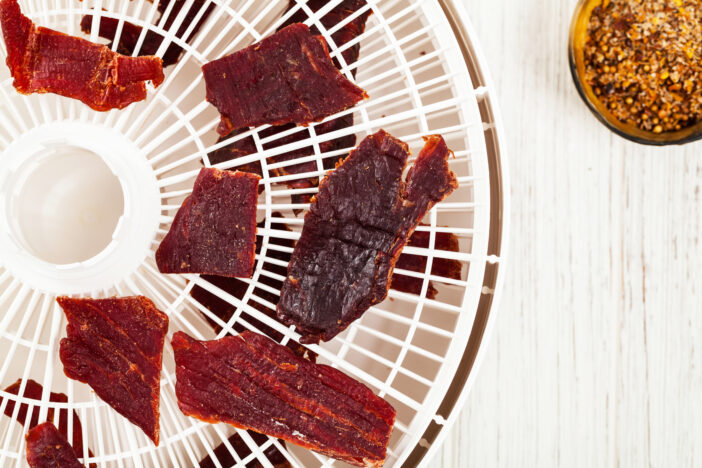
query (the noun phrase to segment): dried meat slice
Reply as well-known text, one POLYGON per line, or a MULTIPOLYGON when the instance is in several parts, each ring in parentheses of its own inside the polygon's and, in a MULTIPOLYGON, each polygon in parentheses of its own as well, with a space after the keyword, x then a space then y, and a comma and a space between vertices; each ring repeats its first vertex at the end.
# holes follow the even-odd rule
POLYGON ((79 461, 73 448, 68 442, 61 432, 50 422, 46 422, 29 430, 26 436, 26 444, 27 462, 31 468, 85 468, 79 461))
POLYGON ((152 301, 142 296, 100 299, 76 299, 61 296, 57 300, 68 320, 67 335, 60 343, 60 356, 66 376, 89 385, 101 399, 142 430, 157 446, 159 442, 159 412, 160 378, 164 340, 168 327, 168 317, 154 306, 152 301))
POLYGON ((239 428, 249 429, 281 439, 358 466, 382 466, 395 418, 395 411, 389 403, 374 394, 369 388, 337 370, 328 366, 313 363, 297 356, 289 349, 260 334, 248 332, 214 341, 197 341, 182 332, 176 332, 172 341, 176 363, 176 394, 181 412, 207 422, 225 422, 239 428))
MULTIPOLYGON (((72 431, 72 442, 76 453, 80 456, 84 454, 83 441, 83 433, 81 423, 77 413, 73 410, 72 431)), ((24 389, 22 393, 22 397, 40 402, 42 398, 43 390, 42 384, 30 379, 26 381, 24 389)), ((58 428, 61 434, 68 439, 68 430, 69 426, 68 415, 68 409, 60 408, 58 418, 59 424, 58 428)), ((29 405, 25 403, 21 403, 16 415, 15 420, 21 424, 26 424, 28 411, 30 410, 29 405)), ((30 429, 38 425, 39 421, 39 406, 34 406, 26 428, 30 429)), ((49 397, 49 402, 60 403, 67 403, 68 399, 66 394, 50 392, 49 397)), ((16 382, 4 389, 5 392, 15 395, 19 395, 22 380, 19 378, 16 382)), ((12 418, 15 408, 15 401, 8 399, 4 413, 8 417, 12 418)), ((50 421, 55 421, 55 408, 48 407, 46 419, 50 421)), ((4 398, 0 396, 0 406, 4 398)), ((87 454, 92 455, 89 450, 87 454)))
MULTIPOLYGON (((275 468, 290 468, 291 465, 282 453, 278 449, 275 445, 271 444, 263 450, 263 454, 270 464, 275 468)), ((222 467, 232 467, 236 465, 237 461, 229 448, 224 442, 213 450, 214 456, 222 467)), ((252 453, 250 448, 239 434, 235 434, 228 438, 228 442, 242 461, 252 453)), ((251 431, 247 431, 249 435, 258 446, 261 447, 270 439, 267 436, 251 431)), ((209 455, 200 461, 199 468, 215 468, 218 466, 209 455)), ((263 465, 255 458, 244 465, 247 468, 263 468, 263 465)), ((278 442, 285 447, 283 440, 278 442)))
MULTIPOLYGON (((368 4, 363 0, 342 0, 319 20, 326 31, 331 30, 368 4)), ((334 45, 340 49, 363 33, 372 10, 368 9, 346 23, 331 35, 334 45)), ((211 163, 216 164, 256 153, 256 149, 252 136, 236 141, 213 152, 208 155, 211 163)), ((353 114, 349 114, 321 123, 315 127, 315 134, 322 135, 350 127, 354 122, 353 114)), ((356 143, 356 136, 351 134, 319 143, 321 153, 326 154, 353 147, 356 143)), ((318 166, 314 161, 278 167, 272 171, 276 177, 318 171, 318 166)), ((313 155, 315 151, 311 145, 300 149, 291 151, 269 158, 267 163, 272 164, 295 160, 313 155)), ((311 138, 308 130, 298 130, 297 132, 263 145, 264 149, 270 149, 311 138)), ((308 20, 307 10, 300 7, 296 0, 290 0, 286 11, 297 10, 278 30, 282 29, 295 23, 301 23, 308 20)), ((312 188, 318 186, 319 177, 311 176, 287 182, 288 188, 312 188)), ((358 59, 360 48, 360 41, 345 49, 342 54, 347 65, 355 63, 358 59)), ((267 138, 295 127, 290 124, 266 129, 260 132, 261 138, 267 138)), ((305 5, 312 13, 316 13, 327 4, 329 0, 309 0, 305 5)), ((238 170, 255 173, 262 175, 260 163, 256 162, 237 166, 238 170)), ((310 203, 312 194, 293 194, 293 203, 300 204, 310 203)), ((324 170, 333 169, 338 159, 343 159, 347 154, 343 154, 336 158, 325 158, 323 162, 324 170)), ((219 138, 218 143, 231 138, 247 129, 235 129, 229 134, 219 138)), ((317 24, 313 23, 310 30, 314 34, 319 34, 317 24)), ((336 57, 333 62, 337 68, 341 68, 336 57)), ((354 66, 351 73, 355 76, 357 70, 354 66)))
MULTIPOLYGON (((344 46, 357 38, 365 31, 366 23, 372 12, 370 8, 365 10, 336 30, 331 36, 335 46, 339 49, 345 48, 341 53, 347 66, 354 64, 358 59, 360 52, 360 41, 346 48, 344 46)), ((343 0, 318 20, 325 30, 330 31, 360 10, 367 6, 367 2, 363 0, 343 0)), ((295 13, 282 25, 281 29, 289 25, 308 21, 310 17, 304 8, 298 8, 299 4, 296 0, 290 0, 286 12, 296 8, 295 13)), ((316 13, 328 4, 330 0, 308 0, 305 5, 312 13, 316 13)), ((313 34, 321 34, 315 21, 310 28, 313 34)), ((334 61, 336 68, 342 68, 335 57, 334 61)), ((353 68, 352 72, 355 76, 357 69, 353 68)))
POLYGON ((255 260, 256 218, 259 176, 244 172, 223 171, 213 168, 203 168, 196 179, 192 193, 183 203, 177 214, 169 231, 157 249, 156 260, 160 273, 192 273, 234 277, 251 277, 255 260))
POLYGON ((121 109, 135 102, 144 100, 147 96, 146 81, 152 81, 156 87, 164 80, 161 58, 156 57, 127 57, 113 52, 105 46, 42 27, 36 27, 29 18, 23 16, 16 0, 0 0, 0 20, 8 53, 7 64, 14 79, 14 86, 21 94, 52 93, 79 100, 98 112, 113 109, 121 109))
POLYGON ((366 97, 365 92, 345 78, 333 65, 323 37, 311 35, 308 27, 303 24, 294 24, 244 49, 204 65, 203 69, 206 85, 206 99, 220 111, 221 121, 217 131, 221 135, 227 135, 234 129, 268 124, 277 125, 292 123, 303 125, 322 120, 326 117, 349 108, 366 97))
POLYGON ((278 305, 277 316, 283 323, 295 325, 302 337, 301 344, 330 340, 363 314, 369 307, 384 300, 387 295, 394 266, 404 246, 418 224, 432 206, 450 194, 457 186, 455 175, 450 171, 447 161, 450 152, 441 136, 430 136, 404 182, 402 176, 409 153, 407 145, 381 130, 365 139, 344 161, 321 182, 319 192, 306 215, 302 234, 295 247, 278 305))
MULTIPOLYGON (((461 280, 462 266, 460 261, 435 257, 432 262, 431 275, 457 280, 461 280)), ((391 288, 400 291, 420 295, 424 279, 405 275, 395 272, 392 277, 391 288)), ((396 264, 396 268, 424 274, 426 270, 427 256, 402 253, 396 264)), ((436 232, 435 236, 434 249, 454 252, 459 252, 459 240, 453 233, 436 232)), ((422 248, 429 248, 430 233, 423 231, 415 231, 406 245, 422 248)), ((435 299, 438 293, 433 281, 430 281, 425 295, 430 299, 435 299)))
MULTIPOLYGON (((194 38, 214 10, 216 3, 203 0, 193 0, 191 7, 186 11, 185 16, 175 32, 175 36, 188 43, 194 38), (188 30, 195 21, 195 25, 189 35, 185 36, 188 30)), ((122 54, 132 56, 142 32, 141 27, 125 21, 116 50, 122 54)), ((160 16, 154 20, 154 25, 159 25, 167 9, 169 3, 173 5, 171 11, 162 27, 164 31, 169 31, 185 6, 188 0, 159 0, 157 6, 160 16)), ((141 56, 156 55, 165 37, 149 29, 146 33, 138 55, 141 56)), ((103 38, 114 41, 120 20, 102 16, 99 22, 98 35, 103 38)), ((182 56, 184 49, 176 43, 170 43, 163 55, 163 66, 167 67, 176 64, 182 56)), ((84 15, 81 21, 81 30, 87 34, 92 33, 93 15, 84 15)), ((113 41, 107 47, 112 48, 113 41)))

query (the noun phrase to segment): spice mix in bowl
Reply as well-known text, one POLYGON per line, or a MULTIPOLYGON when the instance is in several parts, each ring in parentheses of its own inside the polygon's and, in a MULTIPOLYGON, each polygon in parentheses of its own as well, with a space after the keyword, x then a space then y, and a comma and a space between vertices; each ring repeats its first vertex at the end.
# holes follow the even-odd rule
POLYGON ((640 143, 660 145, 685 143, 702 137, 702 6, 698 0, 582 0, 576 10, 571 27, 569 52, 572 75, 581 96, 598 118, 616 133, 640 143))

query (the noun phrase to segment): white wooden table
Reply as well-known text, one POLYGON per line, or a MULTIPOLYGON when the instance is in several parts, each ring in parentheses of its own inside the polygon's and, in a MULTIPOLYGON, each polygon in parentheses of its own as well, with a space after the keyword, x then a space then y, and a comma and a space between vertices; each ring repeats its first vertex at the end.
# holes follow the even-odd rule
POLYGON ((460 418, 432 467, 654 467, 673 468, 702 467, 702 142, 681 147, 653 148, 632 144, 612 134, 595 120, 577 95, 568 70, 566 50, 568 27, 576 0, 463 0, 478 31, 496 85, 506 128, 512 186, 512 233, 507 280, 500 315, 478 378, 460 418))

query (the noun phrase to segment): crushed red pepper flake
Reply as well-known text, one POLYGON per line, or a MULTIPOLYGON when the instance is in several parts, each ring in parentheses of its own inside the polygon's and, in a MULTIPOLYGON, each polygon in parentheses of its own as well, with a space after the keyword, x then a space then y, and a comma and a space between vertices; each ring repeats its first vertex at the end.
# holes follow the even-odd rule
POLYGON ((285 324, 295 325, 301 336, 301 344, 330 340, 363 314, 368 308, 386 299, 394 266, 413 231, 431 207, 449 195, 457 186, 456 176, 449 169, 447 159, 450 153, 442 137, 435 135, 426 138, 426 144, 403 182, 402 177, 409 154, 407 145, 381 130, 363 140, 344 162, 322 180, 319 191, 306 215, 301 237, 296 244, 277 308, 278 319, 285 324))
POLYGON ((68 442, 62 433, 50 422, 45 422, 29 430, 26 436, 26 446, 27 462, 31 468, 85 468, 79 461, 73 448, 68 442))
POLYGON ((169 231, 157 249, 156 260, 160 273, 191 273, 235 277, 251 277, 255 261, 256 217, 259 176, 244 172, 223 171, 213 168, 202 168, 196 180, 192 194, 185 200, 177 213, 169 231))
MULTIPOLYGON (((462 266, 460 261, 435 257, 432 261, 431 275, 452 279, 461 280, 462 266)), ((405 275, 395 272, 392 277, 391 288, 400 291, 420 295, 424 279, 405 275)), ((397 268, 424 274, 426 270, 427 256, 402 253, 395 266, 397 268)), ((435 235, 434 250, 459 252, 459 239, 452 233, 436 232, 435 235)), ((407 242, 408 246, 423 248, 429 248, 430 233, 425 231, 415 231, 407 242)), ((438 293, 433 281, 429 281, 426 297, 430 299, 435 299, 438 293)))
POLYGON ((13 85, 21 94, 52 93, 79 100, 98 112, 113 109, 121 109, 135 102, 144 100, 147 96, 146 81, 152 81, 155 86, 159 86, 164 78, 161 59, 157 57, 127 57, 113 52, 105 46, 93 43, 81 38, 70 36, 47 28, 35 26, 30 19, 22 14, 17 0, 0 0, 0 21, 8 54, 6 62, 14 79, 13 85))
MULTIPOLYGON (((84 454, 83 441, 83 435, 82 426, 79 418, 77 412, 72 411, 72 442, 76 453, 80 456, 84 454)), ((36 400, 38 404, 42 400, 43 386, 34 380, 30 379, 26 381, 22 397, 26 399, 36 400)), ((63 436, 68 439, 68 409, 62 408, 58 410, 59 414, 58 420, 59 422, 58 429, 63 436)), ((15 420, 24 426, 26 420, 29 409, 29 404, 21 402, 15 420)), ((26 428, 31 429, 39 424, 39 405, 33 407, 30 419, 26 428)), ((62 393, 49 392, 49 402, 58 403, 67 403, 68 399, 66 395, 62 393)), ((15 395, 19 395, 22 379, 18 380, 3 390, 6 392, 15 395)), ((8 417, 12 417, 15 407, 16 402, 8 398, 4 413, 8 417)), ((48 407, 46 419, 49 421, 55 421, 55 408, 48 407)), ((0 405, 4 401, 0 396, 0 405)), ((88 451, 88 455, 92 456, 92 452, 88 451)), ((91 464, 91 468, 97 465, 91 464)))
MULTIPOLYGON (((263 450, 263 454, 270 464, 275 468, 290 468, 291 465, 282 453, 278 449, 275 445, 271 444, 263 450)), ((229 448, 223 443, 216 447, 213 451, 215 457, 222 467, 231 467, 236 465, 236 461, 229 448)), ((228 438, 228 442, 242 461, 252 453, 250 448, 239 434, 235 434, 228 438)), ((262 447, 269 439, 267 436, 249 430, 248 433, 258 447, 262 447)), ((216 468, 216 464, 209 455, 201 460, 199 464, 200 468, 216 468)), ((258 459, 255 458, 244 466, 247 468, 264 468, 258 459)), ((284 448, 286 444, 282 441, 278 441, 284 448)))
POLYGON ((234 129, 264 125, 283 125, 289 123, 304 125, 317 121, 348 108, 367 97, 365 92, 343 76, 331 61, 326 43, 322 37, 312 35, 307 25, 296 23, 244 49, 202 66, 206 84, 206 99, 220 111, 221 121, 217 130, 220 135, 226 135, 234 129))
MULTIPOLYGON (((189 43, 197 34, 214 10, 216 4, 211 1, 203 11, 206 0, 194 0, 192 5, 187 11, 175 35, 182 40, 189 43), (202 14, 190 33, 186 38, 185 34, 199 15, 202 9, 202 14)), ((122 30, 116 51, 122 54, 131 56, 134 52, 139 39, 142 33, 142 28, 124 20, 122 30)), ((169 4, 173 4, 171 11, 162 28, 165 31, 169 31, 185 6, 187 0, 159 0, 157 4, 157 10, 160 14, 152 23, 159 26, 169 4)), ((150 29, 146 33, 138 55, 141 56, 156 55, 165 37, 160 34, 150 29)), ((114 41, 120 20, 115 18, 101 16, 99 23, 98 35, 103 38, 114 41)), ((170 43, 163 55, 163 66, 167 67, 176 64, 182 56, 184 49, 176 43, 170 43)), ((84 15, 81 21, 81 28, 84 33, 91 34, 94 15, 84 15)), ((113 41, 107 46, 112 49, 113 41)))
POLYGON ((382 466, 395 418, 395 411, 389 403, 374 394, 369 388, 332 367, 313 363, 297 356, 288 348, 277 343, 262 335, 250 332, 213 341, 197 341, 182 332, 176 332, 172 341, 176 362, 176 394, 181 412, 207 422, 225 422, 239 428, 249 429, 281 439, 358 466, 382 466))
POLYGON ((610 0, 594 8, 590 17, 584 49, 585 80, 598 98, 618 120, 649 132, 658 133, 677 131, 702 121, 702 11, 698 0, 610 0))
POLYGON ((57 300, 68 320, 67 335, 60 343, 60 357, 67 377, 88 384, 100 398, 143 431, 157 446, 159 442, 159 412, 160 378, 164 341, 168 326, 168 317, 162 312, 145 296, 99 299, 76 299, 61 296, 57 300))

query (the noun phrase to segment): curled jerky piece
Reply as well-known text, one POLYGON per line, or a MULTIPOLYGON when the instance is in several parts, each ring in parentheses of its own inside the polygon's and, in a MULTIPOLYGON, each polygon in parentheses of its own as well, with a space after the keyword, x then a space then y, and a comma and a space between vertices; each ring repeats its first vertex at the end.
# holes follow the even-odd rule
MULTIPOLYGON (((196 35, 214 10, 216 4, 212 1, 202 10, 207 0, 193 0, 192 6, 188 9, 175 35, 182 40, 189 43, 196 35), (190 34, 185 37, 186 33, 196 19, 200 15, 190 34)), ((131 56, 135 50, 143 28, 128 22, 124 21, 118 45, 116 50, 122 54, 131 56)), ((158 0, 157 9, 160 14, 158 18, 154 19, 154 25, 159 25, 167 9, 169 3, 173 5, 169 15, 162 28, 165 31, 169 31, 188 0, 158 0)), ((149 29, 146 34, 138 55, 142 56, 155 55, 163 42, 164 36, 149 29)), ((98 35, 103 38, 114 41, 119 23, 119 19, 104 16, 100 18, 98 35)), ((171 43, 163 55, 163 66, 167 67, 177 63, 183 52, 183 48, 175 43, 171 43)), ((84 15, 81 21, 81 30, 89 35, 92 31, 93 15, 84 15)), ((112 41, 107 47, 112 48, 112 41)))
MULTIPOLYGON (((274 468, 290 468, 291 465, 280 451, 272 444, 262 451, 267 460, 272 464, 274 468)), ((222 467, 232 467, 236 465, 236 460, 227 446, 223 442, 213 450, 215 458, 218 460, 222 467)), ((240 459, 244 459, 252 453, 249 447, 240 435, 235 434, 228 438, 228 441, 240 459)), ((267 436, 252 431, 247 431, 255 443, 260 447, 264 445, 269 439, 267 436)), ((208 456, 201 460, 199 464, 200 468, 214 468, 217 466, 210 456, 208 456)), ((247 468, 262 468, 263 466, 256 458, 244 465, 247 468)), ((286 443, 279 441, 284 447, 286 443)))
MULTIPOLYGON (((460 261, 435 257, 432 262, 431 275, 458 280, 461 280, 462 266, 460 261)), ((400 291, 420 295, 424 279, 400 274, 396 272, 392 275, 391 288, 400 291)), ((398 268, 424 274, 426 270, 427 256, 402 253, 395 266, 398 268)), ((438 232, 435 235, 434 250, 459 252, 459 241, 455 234, 438 232)), ((421 231, 415 231, 410 238, 406 245, 424 248, 429 248, 429 232, 421 231)), ((435 299, 438 293, 433 281, 430 281, 425 295, 430 299, 435 299)))
POLYGON ((213 168, 203 168, 196 179, 192 193, 183 203, 177 214, 169 231, 157 249, 156 260, 159 270, 163 273, 194 273, 233 277, 250 277, 253 271, 256 234, 256 215, 259 177, 253 174, 242 172, 223 171, 213 168))
MULTIPOLYGON (((246 137, 214 151, 208 155, 211 164, 216 164, 256 153, 253 137, 246 137)), ((319 20, 326 31, 331 30, 366 5, 366 0, 342 0, 319 20)), ((364 32, 367 19, 372 11, 368 9, 336 30, 331 36, 336 48, 342 48, 364 32)), ((320 153, 325 154, 353 147, 356 143, 356 136, 352 134, 329 140, 319 142, 320 153)), ((315 134, 322 135, 352 126, 354 122, 353 114, 348 114, 315 126, 315 134)), ((281 176, 318 171, 317 162, 312 161, 280 167, 272 170, 274 176, 281 176)), ((263 145, 263 149, 271 149, 311 138, 309 130, 304 129, 287 136, 278 138, 263 145)), ((313 155, 314 151, 312 145, 268 158, 268 163, 273 164, 290 161, 313 155)), ((290 0, 286 12, 296 8, 295 12, 278 30, 296 23, 302 23, 309 19, 306 9, 299 7, 297 0, 290 0)), ((296 189, 317 187, 319 180, 317 176, 292 180, 286 183, 289 188, 296 189)), ((360 41, 342 51, 342 55, 347 65, 356 63, 360 52, 360 41)), ((267 138, 295 127, 294 123, 261 130, 259 134, 262 138, 267 138)), ((262 175, 260 163, 256 161, 235 167, 239 170, 262 175)), ((305 5, 313 14, 328 4, 328 0, 309 0, 305 5)), ((337 160, 345 158, 347 154, 342 154, 335 158, 325 158, 323 162, 324 169, 333 169, 337 160)), ((309 203, 313 194, 293 194, 292 203, 309 203)), ((226 136, 220 137, 219 143, 247 130, 235 129, 226 136)), ((320 34, 316 24, 312 23, 310 30, 313 34, 320 34)), ((341 68, 339 61, 334 59, 335 67, 341 68)), ((353 68, 351 73, 355 76, 357 68, 353 68)))
POLYGON ((305 124, 322 120, 328 116, 347 109, 366 97, 365 92, 345 78, 333 65, 323 38, 311 34, 307 26, 298 23, 291 25, 253 45, 203 66, 208 101, 219 110, 221 117, 218 133, 225 136, 234 129, 262 125, 305 124))
POLYGON ((67 338, 62 339, 60 345, 60 356, 66 376, 89 385, 101 399, 138 427, 158 446, 159 438, 159 412, 160 378, 164 340, 168 327, 168 317, 162 312, 145 296, 102 299, 75 299, 61 296, 57 300, 68 319, 67 338))
MULTIPOLYGON (((82 425, 77 413, 73 410, 72 415, 72 440, 75 451, 80 457, 84 454, 82 425)), ((42 400, 43 389, 42 385, 31 379, 26 381, 22 397, 28 399, 36 400, 38 404, 42 400)), ((68 438, 68 429, 69 425, 68 416, 68 409, 63 408, 58 410, 59 432, 66 438, 68 438)), ((15 420, 24 426, 29 409, 29 405, 25 403, 21 403, 16 416, 15 420)), ((39 419, 39 405, 32 407, 32 412, 27 428, 30 429, 38 425, 39 419)), ((66 394, 50 392, 49 397, 49 401, 63 403, 69 402, 66 394)), ((22 380, 18 379, 17 381, 3 390, 9 394, 19 395, 22 380)), ((8 417, 12 417, 15 407, 15 402, 8 399, 4 413, 8 417)), ((55 408, 48 408, 46 419, 50 421, 55 421, 55 408)), ((3 400, 0 396, 0 405, 3 400)), ((92 455, 91 451, 87 452, 92 455)))
POLYGON ((384 400, 373 393, 369 388, 337 370, 325 365, 316 364, 297 356, 289 349, 261 335, 248 331, 234 337, 230 336, 214 341, 197 341, 182 332, 176 332, 172 341, 176 362, 176 394, 180 409, 187 415, 212 423, 222 422, 276 437, 358 466, 381 466, 385 460, 387 446, 395 418, 395 410, 384 400))
POLYGON ((402 176, 409 153, 407 145, 381 130, 363 140, 344 162, 322 180, 319 191, 306 216, 302 234, 295 247, 278 305, 277 316, 283 323, 295 325, 302 336, 301 343, 307 343, 330 340, 363 314, 369 307, 384 300, 387 295, 394 266, 404 246, 418 224, 430 208, 450 194, 458 184, 446 161, 450 152, 441 136, 430 136, 404 182, 402 176))
POLYGON ((152 81, 156 87, 164 80, 161 58, 156 57, 127 57, 113 52, 105 46, 42 27, 36 27, 29 18, 23 16, 16 0, 0 0, 0 20, 8 53, 6 62, 14 79, 13 85, 21 94, 44 93, 53 93, 80 100, 96 111, 119 109, 146 98, 146 81, 152 81))
POLYGON ((26 436, 26 444, 27 462, 31 468, 84 468, 78 459, 74 450, 65 438, 53 424, 47 422, 30 429, 26 436))

